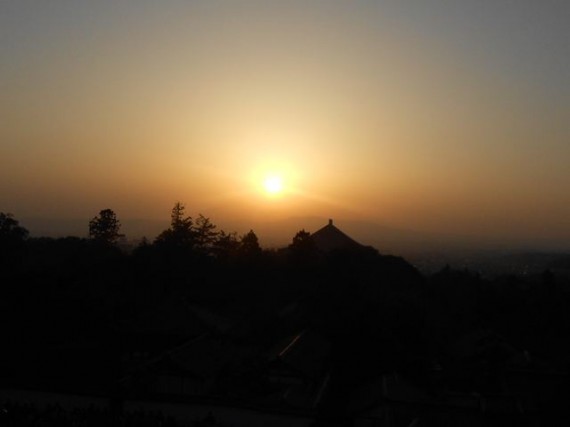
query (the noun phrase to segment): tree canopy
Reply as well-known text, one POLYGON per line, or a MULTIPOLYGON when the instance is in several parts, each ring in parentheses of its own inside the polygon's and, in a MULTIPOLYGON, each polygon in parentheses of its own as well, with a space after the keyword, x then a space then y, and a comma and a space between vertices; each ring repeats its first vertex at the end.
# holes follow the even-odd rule
POLYGON ((113 244, 124 235, 120 233, 121 224, 114 211, 110 209, 104 209, 99 212, 99 215, 94 217, 89 223, 89 235, 91 239, 107 244, 113 244))
POLYGON ((18 221, 14 218, 12 214, 0 212, 0 242, 4 244, 9 243, 17 242, 25 240, 28 236, 28 230, 20 226, 18 221))
POLYGON ((251 230, 243 236, 242 235, 240 242, 239 251, 242 256, 249 257, 253 257, 257 256, 262 253, 262 251, 257 237, 253 230, 251 230))
POLYGON ((315 261, 318 254, 318 249, 310 233, 302 229, 294 235, 292 242, 289 246, 290 259, 294 262, 297 263, 307 264, 315 261))
POLYGON ((210 219, 201 214, 200 213, 195 222, 194 227, 194 233, 196 248, 203 252, 209 253, 213 247, 216 241, 219 234, 216 230, 216 225, 211 222, 210 219))
POLYGON ((155 239, 155 243, 163 245, 192 248, 194 246, 195 234, 193 227, 193 219, 189 216, 185 216, 185 205, 177 201, 171 211, 171 223, 170 228, 164 231, 155 239))
POLYGON ((4 213, 0 212, 0 265, 14 265, 20 257, 22 255, 28 234, 28 230, 20 226, 18 221, 9 213, 4 213))

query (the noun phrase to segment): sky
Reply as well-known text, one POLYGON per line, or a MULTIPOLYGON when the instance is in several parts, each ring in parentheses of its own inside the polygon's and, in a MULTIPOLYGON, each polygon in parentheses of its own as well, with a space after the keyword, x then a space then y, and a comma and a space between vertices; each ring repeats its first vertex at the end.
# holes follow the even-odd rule
POLYGON ((334 218, 422 232, 472 236, 492 240, 539 242, 570 246, 570 3, 565 0, 515 0, 475 1, 448 0, 366 1, 144 0, 0 0, 0 211, 12 213, 33 232, 39 220, 87 221, 104 208, 112 208, 125 225, 127 235, 141 232, 126 226, 136 220, 167 221, 174 202, 184 202, 189 215, 205 214, 222 228, 248 229, 260 223, 296 218, 334 218), (269 176, 282 180, 282 190, 272 195, 263 188, 269 176))

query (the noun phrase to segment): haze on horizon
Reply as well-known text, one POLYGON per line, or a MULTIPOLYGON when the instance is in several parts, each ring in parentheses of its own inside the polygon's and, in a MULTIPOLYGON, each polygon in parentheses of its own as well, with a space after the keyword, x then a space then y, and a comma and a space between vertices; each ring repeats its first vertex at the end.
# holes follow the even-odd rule
POLYGON ((112 208, 123 222, 135 219, 167 222, 174 201, 184 201, 191 216, 201 212, 219 225, 276 222, 293 217, 341 218, 347 221, 378 224, 420 232, 475 236, 480 239, 550 243, 569 246, 570 226, 570 3, 561 0, 484 2, 433 0, 395 1, 181 1, 54 1, 4 0, 0 6, 0 209, 17 217, 87 221, 103 208, 112 208), (272 173, 283 179, 283 192, 268 195, 262 187, 272 173))

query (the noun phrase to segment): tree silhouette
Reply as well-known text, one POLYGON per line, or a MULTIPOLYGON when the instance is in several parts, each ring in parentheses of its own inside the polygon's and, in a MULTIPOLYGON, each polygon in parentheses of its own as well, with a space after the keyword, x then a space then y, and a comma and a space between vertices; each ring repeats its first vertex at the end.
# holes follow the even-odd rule
POLYGON ((119 220, 118 220, 114 211, 110 209, 105 209, 100 211, 99 215, 93 218, 89 223, 89 236, 94 240, 107 244, 114 244, 120 238, 125 235, 119 233, 121 225, 119 220))
POLYGON ((254 257, 259 255, 262 251, 257 237, 253 230, 251 230, 247 233, 241 237, 239 249, 240 254, 245 257, 254 257))
POLYGON ((195 244, 198 249, 206 253, 210 252, 214 244, 219 233, 215 231, 216 227, 209 219, 201 214, 200 213, 195 222, 194 228, 194 232, 195 244))
POLYGON ((28 236, 28 230, 20 226, 18 221, 14 218, 12 214, 0 212, 0 243, 4 245, 24 241, 28 236))
POLYGON ((296 233, 296 234, 293 238, 292 244, 290 245, 290 249, 305 252, 312 252, 316 250, 316 246, 314 241, 312 238, 310 233, 303 229, 296 233))
POLYGON ((182 247, 193 247, 195 240, 195 232, 193 228, 193 221, 191 217, 185 217, 185 206, 181 203, 177 201, 171 211, 171 224, 170 228, 164 231, 155 239, 155 243, 163 245, 182 247))
POLYGON ((191 231, 193 224, 192 218, 184 216, 185 207, 181 202, 177 202, 172 209, 171 214, 171 229, 175 232, 183 233, 191 231))
POLYGON ((227 233, 222 230, 217 234, 214 244, 213 242, 213 251, 216 257, 221 260, 226 260, 236 253, 240 245, 240 241, 238 240, 236 232, 227 233))
POLYGON ((296 233, 296 234, 293 238, 292 244, 289 245, 290 258, 294 263, 308 264, 312 262, 317 258, 318 250, 314 241, 312 238, 310 233, 303 229, 296 233))
POLYGON ((8 266, 13 265, 20 258, 23 253, 26 238, 28 237, 28 230, 20 226, 18 221, 9 213, 4 213, 0 212, 0 265, 6 264, 8 266))

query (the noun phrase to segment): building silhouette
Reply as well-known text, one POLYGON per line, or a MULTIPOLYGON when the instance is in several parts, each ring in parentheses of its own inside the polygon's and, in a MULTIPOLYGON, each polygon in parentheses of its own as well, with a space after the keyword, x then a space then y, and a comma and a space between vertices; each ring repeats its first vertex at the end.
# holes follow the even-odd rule
POLYGON ((334 225, 332 219, 329 219, 328 224, 315 232, 311 236, 317 248, 318 249, 323 252, 329 252, 337 250, 346 250, 362 248, 362 245, 347 235, 334 225))

